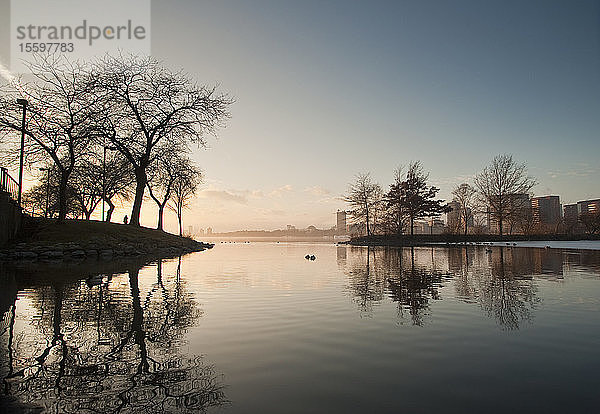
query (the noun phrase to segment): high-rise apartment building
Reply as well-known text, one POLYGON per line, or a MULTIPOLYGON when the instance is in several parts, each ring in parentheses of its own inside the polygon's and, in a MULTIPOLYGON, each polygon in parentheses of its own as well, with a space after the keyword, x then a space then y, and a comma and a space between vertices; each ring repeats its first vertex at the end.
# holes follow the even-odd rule
POLYGON ((336 219, 337 217, 336 224, 336 229, 338 234, 346 234, 347 230, 346 225, 346 219, 347 215, 346 211, 342 211, 338 210, 336 214, 336 219))
POLYGON ((541 197, 535 197, 531 199, 531 203, 534 222, 537 224, 555 225, 561 220, 560 200, 559 196, 543 196, 541 197))
POLYGON ((592 214, 600 212, 600 199, 593 199, 595 200, 591 200, 579 201, 577 204, 577 212, 578 216, 582 215, 583 214, 592 214))

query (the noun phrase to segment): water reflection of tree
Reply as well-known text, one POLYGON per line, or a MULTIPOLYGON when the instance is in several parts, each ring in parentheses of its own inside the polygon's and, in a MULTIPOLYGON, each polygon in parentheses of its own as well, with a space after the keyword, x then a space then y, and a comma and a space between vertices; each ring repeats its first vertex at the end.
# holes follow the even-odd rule
POLYGON ((422 326, 429 311, 430 301, 439 299, 439 286, 446 275, 437 269, 434 258, 425 265, 417 265, 415 261, 415 250, 388 248, 382 249, 362 248, 352 248, 348 266, 344 270, 349 277, 348 290, 362 314, 370 315, 374 307, 388 297, 398 304, 398 317, 402 320, 406 319, 407 312, 410 317, 412 324, 422 326))
POLYGON ((508 268, 505 262, 504 248, 500 247, 491 253, 491 271, 479 278, 479 303, 489 316, 493 316, 501 327, 506 330, 517 330, 523 322, 532 320, 534 308, 539 301, 536 287, 531 276, 524 276, 520 271, 516 272, 512 268, 508 268))
POLYGON ((532 321, 534 309, 539 302, 536 285, 533 280, 533 275, 545 273, 550 266, 557 275, 562 275, 561 267, 556 265, 556 258, 554 253, 540 256, 540 250, 495 248, 490 251, 483 248, 462 247, 448 249, 450 267, 455 277, 455 288, 458 298, 469 303, 477 302, 487 315, 494 318, 503 330, 518 330, 522 323, 532 321))
POLYGON ((473 282, 472 277, 468 277, 473 265, 474 254, 470 253, 467 246, 447 249, 449 268, 450 272, 454 275, 454 284, 457 296, 461 300, 469 302, 473 302, 477 295, 477 289, 473 282))
POLYGON ((439 289, 446 275, 436 269, 433 253, 433 249, 431 249, 431 263, 427 266, 417 266, 415 262, 415 252, 414 248, 406 249, 410 256, 407 261, 405 257, 403 265, 403 254, 402 250, 396 250, 389 255, 388 266, 389 273, 388 282, 388 294, 391 299, 398 304, 398 315, 401 319, 405 319, 405 314, 408 310, 412 324, 418 326, 424 325, 425 317, 430 314, 430 301, 440 299, 439 289))
POLYGON ((414 248, 394 249, 352 248, 346 260, 338 263, 348 276, 348 291, 362 314, 371 315, 374 307, 388 297, 398 305, 398 318, 402 320, 409 319, 413 325, 422 326, 431 312, 432 301, 441 299, 440 289, 448 280, 452 279, 457 298, 468 303, 478 303, 486 314, 494 318, 502 329, 509 330, 518 329, 523 323, 532 321, 534 309, 540 301, 532 275, 543 275, 560 279, 562 275, 561 254, 542 250, 494 248, 490 254, 485 248, 471 247, 451 248, 414 248), (447 259, 447 268, 442 264, 447 259))
POLYGON ((366 249, 353 247, 351 249, 351 259, 346 270, 349 277, 348 284, 348 290, 362 315, 370 316, 373 310, 373 306, 381 302, 384 297, 385 283, 385 277, 384 273, 380 272, 377 266, 377 258, 375 253, 375 249, 368 247, 366 249))
MULTIPOLYGON (((32 297, 38 310, 36 329, 41 333, 42 342, 23 337, 12 343, 8 372, 5 378, 5 393, 17 398, 23 403, 41 405, 48 411, 78 412, 82 411, 113 412, 145 411, 158 412, 176 412, 197 411, 226 403, 223 386, 213 366, 204 364, 200 357, 180 355, 180 346, 186 331, 201 314, 180 277, 180 260, 175 276, 164 277, 162 261, 157 262, 157 279, 144 297, 140 291, 140 265, 132 266, 127 274, 128 290, 103 283, 91 287, 82 282, 73 284, 55 283, 50 287, 37 289, 32 297), (45 311, 50 303, 53 312, 45 311)), ((124 280, 112 280, 124 286, 124 280)))

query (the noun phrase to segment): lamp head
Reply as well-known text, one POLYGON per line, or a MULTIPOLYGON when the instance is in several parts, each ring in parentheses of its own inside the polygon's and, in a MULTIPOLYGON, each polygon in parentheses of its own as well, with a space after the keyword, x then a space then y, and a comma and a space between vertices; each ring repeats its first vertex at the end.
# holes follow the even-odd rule
POLYGON ((16 100, 17 104, 24 106, 27 106, 28 102, 26 99, 25 99, 20 98, 16 100))

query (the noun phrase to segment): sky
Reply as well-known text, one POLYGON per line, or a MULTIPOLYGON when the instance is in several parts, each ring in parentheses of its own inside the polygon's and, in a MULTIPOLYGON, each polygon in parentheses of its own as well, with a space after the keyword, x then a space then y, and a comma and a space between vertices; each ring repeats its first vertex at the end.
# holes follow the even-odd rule
MULTIPOLYGON (((185 226, 211 227, 216 231, 284 228, 287 224, 328 228, 335 224, 335 210, 346 208, 341 198, 357 173, 368 172, 385 188, 391 183, 394 168, 420 159, 442 198, 448 199, 454 186, 471 180, 496 154, 509 153, 529 166, 529 173, 538 180, 535 195, 560 194, 562 204, 600 196, 600 1, 426 1, 360 2, 338 1, 177 1, 152 1, 151 53, 173 68, 185 70, 200 83, 215 85, 235 99, 227 127, 219 131, 217 138, 209 138, 209 148, 195 150, 193 156, 205 174, 205 183, 184 218, 185 226)), ((154 226, 152 200, 145 203, 141 223, 154 226)), ((176 228, 173 214, 167 218, 167 228, 176 228)), ((0 49, 0 57, 6 56, 6 49, 0 49)))

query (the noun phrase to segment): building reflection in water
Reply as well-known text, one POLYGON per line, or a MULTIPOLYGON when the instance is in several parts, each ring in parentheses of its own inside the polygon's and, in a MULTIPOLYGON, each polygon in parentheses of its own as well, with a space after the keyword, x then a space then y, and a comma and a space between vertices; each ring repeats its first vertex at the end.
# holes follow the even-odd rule
MULTIPOLYGON (((140 273, 143 263, 126 263, 126 273, 105 273, 75 282, 58 273, 48 275, 48 283, 28 289, 25 296, 9 305, 3 320, 2 349, 2 369, 4 397, 10 399, 9 408, 19 410, 38 407, 50 412, 129 412, 133 411, 192 412, 227 403, 221 377, 213 366, 206 364, 201 357, 181 353, 185 332, 203 314, 181 279, 181 257, 174 272, 164 273, 161 259, 155 264, 156 276, 151 284, 141 289, 140 273)), ((24 269, 0 269, 6 281, 28 279, 24 269)))
POLYGON ((338 250, 338 265, 348 277, 347 290, 363 316, 370 316, 376 306, 389 299, 397 303, 400 323, 407 321, 414 325, 423 326, 430 314, 432 302, 441 299, 440 292, 446 285, 454 287, 457 298, 468 303, 478 304, 486 315, 495 319, 502 330, 516 330, 524 323, 531 323, 537 306, 542 301, 539 296, 535 278, 561 282, 567 269, 575 272, 578 268, 600 270, 600 253, 592 251, 567 251, 552 249, 535 249, 500 247, 489 248, 469 246, 452 248, 382 248, 348 247, 348 257, 340 261, 341 254, 338 250))

